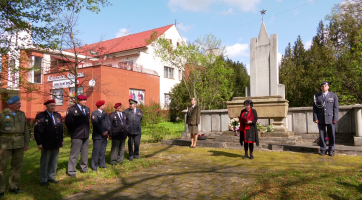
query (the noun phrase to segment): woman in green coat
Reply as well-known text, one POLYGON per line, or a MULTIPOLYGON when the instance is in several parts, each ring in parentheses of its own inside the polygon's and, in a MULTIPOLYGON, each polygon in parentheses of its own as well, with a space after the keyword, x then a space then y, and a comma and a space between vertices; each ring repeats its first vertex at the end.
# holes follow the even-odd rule
POLYGON ((191 106, 188 107, 187 114, 187 118, 186 123, 188 124, 188 128, 191 138, 191 144, 190 148, 195 148, 196 146, 198 135, 198 126, 200 123, 200 110, 198 106, 196 104, 196 100, 195 98, 191 98, 191 106))

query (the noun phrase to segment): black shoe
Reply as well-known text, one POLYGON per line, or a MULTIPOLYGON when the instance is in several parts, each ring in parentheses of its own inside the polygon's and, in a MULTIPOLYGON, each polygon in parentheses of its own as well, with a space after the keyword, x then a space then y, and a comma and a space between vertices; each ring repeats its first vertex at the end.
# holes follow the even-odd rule
POLYGON ((69 173, 68 176, 70 176, 72 178, 76 178, 76 174, 70 175, 69 173))
POLYGON ((135 156, 136 159, 142 159, 138 156, 135 156))
POLYGON ((56 184, 60 183, 59 182, 55 180, 48 180, 48 182, 56 184))
POLYGON ((122 162, 124 161, 118 163, 122 165, 124 163, 122 162))
POLYGON ((132 161, 133 161, 133 157, 129 157, 129 160, 132 161))
POLYGON ((325 152, 326 151, 320 151, 320 155, 322 156, 326 155, 325 152))
POLYGON ((109 168, 106 166, 102 167, 99 168, 109 168))
POLYGON ((252 160, 254 158, 252 154, 251 153, 250 158, 252 160))
POLYGON ((3 192, 1 193, 0 194, 0 198, 1 198, 5 196, 5 193, 3 192))
POLYGON ((23 192, 23 191, 18 188, 16 189, 10 189, 10 192, 14 194, 24 193, 23 192))
POLYGON ((50 186, 48 182, 43 182, 39 184, 44 187, 49 187, 50 186))
POLYGON ((246 153, 244 157, 243 158, 243 159, 247 159, 248 157, 248 155, 246 153))
POLYGON ((87 173, 88 171, 87 169, 86 171, 80 170, 81 173, 87 173))
POLYGON ((334 156, 334 152, 330 151, 329 153, 330 154, 328 155, 333 157, 334 156))

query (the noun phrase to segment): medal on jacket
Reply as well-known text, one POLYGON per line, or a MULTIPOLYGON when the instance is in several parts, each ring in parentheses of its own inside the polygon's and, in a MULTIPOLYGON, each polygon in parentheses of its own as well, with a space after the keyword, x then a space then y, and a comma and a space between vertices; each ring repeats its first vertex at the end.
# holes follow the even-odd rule
POLYGON ((44 121, 48 123, 48 119, 44 119, 46 120, 44 121))
POLYGON ((9 122, 6 122, 5 127, 6 125, 5 130, 10 130, 11 129, 10 124, 9 122))
POLYGON ((77 110, 75 110, 75 113, 77 113, 77 110))
POLYGON ((314 97, 314 104, 315 104, 317 108, 321 108, 325 107, 325 100, 322 101, 318 100, 317 99, 315 94, 314 97))

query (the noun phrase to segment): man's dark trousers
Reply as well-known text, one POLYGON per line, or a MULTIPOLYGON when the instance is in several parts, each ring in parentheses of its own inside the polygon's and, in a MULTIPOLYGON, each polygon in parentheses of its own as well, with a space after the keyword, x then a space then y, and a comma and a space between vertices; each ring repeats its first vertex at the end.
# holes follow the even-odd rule
POLYGON ((140 144, 141 134, 136 134, 138 135, 128 135, 128 144, 129 154, 129 158, 134 158, 132 157, 139 158, 139 148, 140 144), (133 149, 133 143, 134 145, 134 152, 133 149))
POLYGON ((97 170, 98 164, 99 162, 99 167, 104 168, 105 166, 105 156, 107 144, 107 138, 105 137, 106 138, 97 139, 93 140, 93 144, 92 159, 91 166, 93 170, 97 170))
POLYGON ((320 140, 320 150, 322 151, 326 151, 326 143, 325 139, 328 134, 329 141, 329 145, 328 143, 329 148, 328 151, 333 152, 334 152, 335 146, 335 124, 326 124, 318 123, 319 132, 320 140), (327 131, 326 133, 326 129, 327 127, 327 131))

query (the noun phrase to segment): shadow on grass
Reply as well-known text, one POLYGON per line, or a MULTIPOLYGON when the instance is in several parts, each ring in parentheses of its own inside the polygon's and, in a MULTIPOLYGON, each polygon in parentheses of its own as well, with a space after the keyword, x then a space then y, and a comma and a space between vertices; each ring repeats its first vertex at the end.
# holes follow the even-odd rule
POLYGON ((227 152, 214 150, 210 150, 209 153, 210 151, 213 155, 211 156, 219 156, 234 157, 240 157, 244 156, 240 154, 236 154, 227 152))

